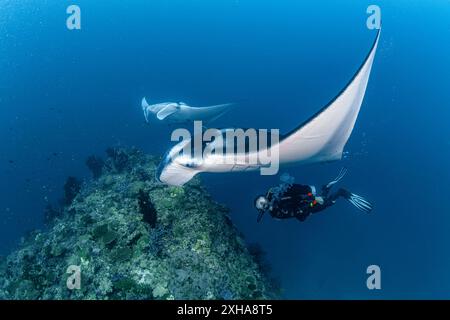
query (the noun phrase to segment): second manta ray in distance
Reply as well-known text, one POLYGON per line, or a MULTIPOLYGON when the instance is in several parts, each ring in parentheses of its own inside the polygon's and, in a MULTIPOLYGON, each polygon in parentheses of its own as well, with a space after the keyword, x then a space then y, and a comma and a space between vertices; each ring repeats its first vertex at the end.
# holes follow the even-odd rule
MULTIPOLYGON (((328 162, 342 159, 343 150, 351 134, 358 116, 366 90, 380 36, 380 30, 378 30, 377 36, 369 53, 361 66, 345 88, 327 105, 305 122, 287 134, 282 136, 277 144, 279 155, 279 164, 293 163, 298 164, 328 162)), ((213 156, 199 159, 179 152, 188 141, 181 141, 166 153, 157 171, 157 177, 161 182, 169 185, 180 186, 191 180, 196 174, 204 172, 228 172, 245 171, 261 169, 263 165, 248 164, 249 153, 234 154, 232 158, 233 163, 213 156)), ((257 155, 268 150, 257 150, 251 155, 257 155)), ((223 154, 222 158, 231 156, 223 154)))
POLYGON ((204 107, 192 107, 182 102, 168 102, 151 105, 147 102, 146 98, 144 97, 141 104, 143 109, 146 122, 148 123, 151 115, 155 116, 160 121, 164 121, 170 123, 182 123, 196 121, 211 121, 216 119, 228 111, 233 104, 226 104, 204 107))

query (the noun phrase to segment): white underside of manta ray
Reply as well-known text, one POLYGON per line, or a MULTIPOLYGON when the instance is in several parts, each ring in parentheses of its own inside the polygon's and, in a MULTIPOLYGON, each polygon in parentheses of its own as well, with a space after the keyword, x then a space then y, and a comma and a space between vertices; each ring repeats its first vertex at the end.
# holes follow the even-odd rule
POLYGON ((180 123, 196 121, 201 121, 206 122, 214 120, 221 116, 228 111, 233 104, 226 104, 204 107, 192 107, 183 102, 168 102, 150 105, 144 96, 141 103, 146 122, 149 123, 151 115, 157 119, 157 120, 169 123, 180 123))
MULTIPOLYGON (((343 151, 355 125, 365 94, 380 36, 380 30, 378 30, 376 39, 369 53, 361 66, 348 84, 329 104, 324 107, 308 120, 281 138, 277 145, 279 153, 279 164, 293 163, 298 164, 328 162, 342 159, 343 151)), ((262 166, 248 164, 248 154, 234 154, 231 163, 229 158, 225 161, 214 156, 207 158, 198 159, 184 155, 180 155, 180 150, 190 141, 182 141, 167 152, 157 171, 157 178, 163 183, 170 185, 180 186, 191 180, 197 173, 208 172, 217 173, 256 170, 262 166)), ((263 152, 257 149, 256 153, 263 152)), ((224 154, 220 157, 229 157, 224 154)))

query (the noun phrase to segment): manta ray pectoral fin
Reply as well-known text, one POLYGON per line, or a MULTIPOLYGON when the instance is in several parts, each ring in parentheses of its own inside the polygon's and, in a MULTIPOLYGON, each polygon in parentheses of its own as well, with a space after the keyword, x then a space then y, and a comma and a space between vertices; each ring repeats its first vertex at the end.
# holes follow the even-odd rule
POLYGON ((164 120, 164 119, 178 111, 178 105, 174 103, 170 104, 169 104, 158 112, 157 114, 157 118, 160 120, 164 120))
POLYGON ((143 109, 149 107, 149 105, 146 99, 146 97, 144 97, 141 102, 141 105, 143 109))
POLYGON ((149 122, 148 117, 148 107, 150 106, 147 101, 145 97, 144 97, 141 102, 141 105, 144 113, 145 121, 148 123, 149 122))
POLYGON ((329 104, 324 107, 311 118, 282 138, 279 147, 280 163, 299 163, 326 162, 341 159, 344 148, 351 134, 358 116, 364 97, 380 36, 380 29, 369 53, 361 66, 352 79, 347 85, 329 104))

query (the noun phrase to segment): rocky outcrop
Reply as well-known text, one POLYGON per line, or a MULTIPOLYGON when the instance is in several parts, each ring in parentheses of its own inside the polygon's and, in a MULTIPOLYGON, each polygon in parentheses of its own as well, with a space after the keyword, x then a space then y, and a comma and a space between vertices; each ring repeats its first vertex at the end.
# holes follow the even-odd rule
POLYGON ((97 169, 95 179, 83 184, 79 192, 50 223, 47 230, 31 232, 17 250, 0 260, 0 298, 7 299, 256 299, 275 298, 271 284, 254 258, 249 252, 243 240, 227 215, 228 209, 212 200, 198 180, 193 181, 184 187, 168 187, 157 182, 154 177, 158 159, 134 150, 110 150, 102 170, 97 169), (67 286, 67 280, 72 274, 67 272, 69 266, 79 267, 81 284, 79 289, 70 290, 67 286))

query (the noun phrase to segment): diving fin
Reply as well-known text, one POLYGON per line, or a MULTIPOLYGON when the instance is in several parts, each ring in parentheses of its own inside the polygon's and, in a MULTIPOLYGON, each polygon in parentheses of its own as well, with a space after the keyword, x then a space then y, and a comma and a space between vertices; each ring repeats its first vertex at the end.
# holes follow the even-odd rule
POLYGON ((349 192, 346 196, 345 194, 345 199, 351 203, 354 206, 361 211, 368 213, 372 211, 373 207, 373 205, 368 201, 362 197, 353 193, 349 192))

